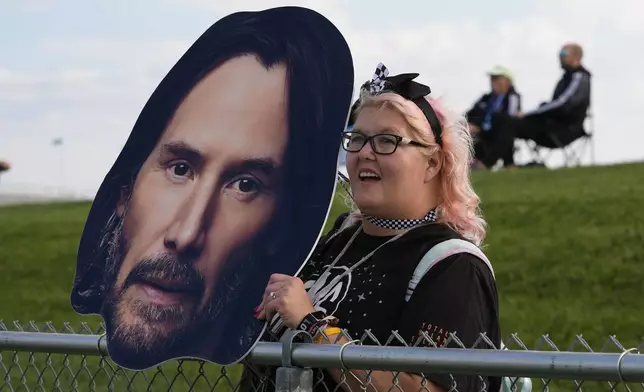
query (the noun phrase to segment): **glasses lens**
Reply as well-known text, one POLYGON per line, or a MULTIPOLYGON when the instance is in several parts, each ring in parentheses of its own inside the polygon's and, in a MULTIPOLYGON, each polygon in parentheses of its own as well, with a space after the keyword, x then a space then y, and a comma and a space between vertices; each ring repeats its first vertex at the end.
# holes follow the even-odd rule
POLYGON ((347 151, 355 152, 361 149, 365 142, 365 136, 358 133, 350 132, 345 132, 343 139, 343 148, 347 151))
POLYGON ((375 149, 377 153, 384 154, 391 154, 395 150, 398 142, 397 138, 392 135, 378 135, 374 137, 375 149))

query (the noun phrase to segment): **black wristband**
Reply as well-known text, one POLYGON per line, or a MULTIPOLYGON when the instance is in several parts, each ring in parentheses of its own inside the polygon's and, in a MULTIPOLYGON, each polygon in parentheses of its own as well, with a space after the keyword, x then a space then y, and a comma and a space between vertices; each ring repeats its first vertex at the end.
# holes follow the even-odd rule
POLYGON ((306 331, 310 335, 315 337, 320 331, 320 329, 324 329, 327 327, 334 327, 338 325, 339 321, 338 319, 332 316, 328 316, 323 312, 314 312, 307 315, 299 326, 299 330, 306 331))
POLYGON ((300 323, 297 328, 299 330, 305 331, 311 334, 318 324, 326 317, 326 313, 322 311, 316 311, 306 315, 300 323))

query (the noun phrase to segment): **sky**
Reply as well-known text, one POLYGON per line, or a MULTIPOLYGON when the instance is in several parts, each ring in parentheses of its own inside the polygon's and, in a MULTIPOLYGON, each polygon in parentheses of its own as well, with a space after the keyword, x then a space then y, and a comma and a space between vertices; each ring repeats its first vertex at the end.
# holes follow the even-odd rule
POLYGON ((453 1, 307 0, 296 2, 265 0, 216 1, 212 0, 19 0, 0 0, 0 158, 12 162, 12 170, 0 177, 0 192, 45 193, 62 190, 80 197, 92 197, 123 146, 141 110, 153 90, 186 49, 212 24, 229 13, 288 5, 298 5, 314 9, 329 19, 342 32, 352 51, 356 84, 354 94, 361 83, 370 78, 378 62, 384 62, 392 73, 420 72, 419 81, 431 86, 434 95, 455 110, 464 111, 490 86, 485 71, 498 63, 511 69, 526 111, 549 99, 561 72, 557 57, 561 45, 574 40, 585 48, 584 64, 593 73, 593 102, 596 164, 644 160, 644 141, 639 114, 644 106, 644 51, 635 49, 644 41, 644 0, 587 1, 579 0, 525 0, 453 1), (63 144, 55 147, 51 141, 62 137, 63 144))

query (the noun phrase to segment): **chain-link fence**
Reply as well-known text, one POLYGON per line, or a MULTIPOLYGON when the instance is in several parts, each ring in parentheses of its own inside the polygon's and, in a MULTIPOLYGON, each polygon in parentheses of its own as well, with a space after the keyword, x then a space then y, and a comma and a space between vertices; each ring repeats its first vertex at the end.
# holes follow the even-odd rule
POLYGON ((425 348, 434 344, 428 336, 421 336, 417 342, 405 342, 394 330, 387 342, 378 342, 368 330, 360 337, 344 335, 351 343, 340 344, 337 340, 325 345, 300 343, 293 336, 278 343, 260 342, 242 364, 224 367, 201 361, 183 360, 170 361, 145 371, 135 372, 117 367, 106 355, 106 347, 102 327, 92 328, 86 324, 74 327, 67 323, 56 329, 50 322, 43 325, 0 322, 0 391, 269 391, 273 390, 292 391, 285 385, 298 385, 302 392, 309 390, 333 390, 324 380, 323 371, 307 369, 335 369, 338 391, 363 390, 429 391, 433 389, 424 376, 425 372, 449 375, 451 390, 459 392, 458 377, 464 374, 476 375, 481 382, 477 390, 488 390, 489 380, 485 375, 502 378, 504 391, 589 391, 644 390, 644 355, 638 353, 644 349, 644 341, 637 347, 625 347, 613 336, 608 336, 604 346, 593 348, 579 334, 566 346, 559 346, 544 334, 535 346, 530 348, 515 333, 505 339, 505 349, 494 348, 485 335, 481 335, 475 349, 462 346, 457 336, 451 335, 448 340, 463 348, 425 348), (416 373, 417 385, 410 387, 409 380, 402 372, 416 373))

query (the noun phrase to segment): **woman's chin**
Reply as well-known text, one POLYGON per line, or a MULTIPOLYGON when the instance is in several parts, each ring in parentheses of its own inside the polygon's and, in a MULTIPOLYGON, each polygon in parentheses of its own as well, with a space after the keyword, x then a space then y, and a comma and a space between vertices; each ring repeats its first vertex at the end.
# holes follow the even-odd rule
POLYGON ((355 203, 361 212, 362 213, 368 215, 378 215, 376 213, 381 205, 380 201, 373 197, 369 195, 365 195, 362 197, 355 195, 353 196, 355 203))

